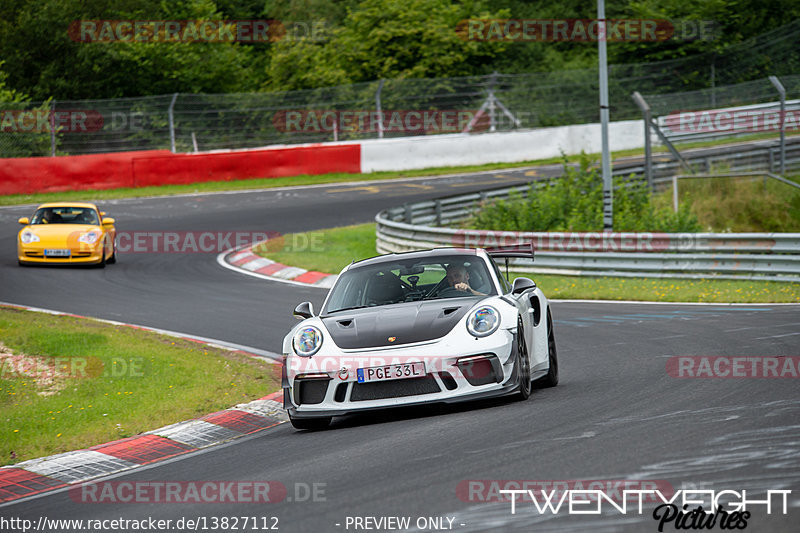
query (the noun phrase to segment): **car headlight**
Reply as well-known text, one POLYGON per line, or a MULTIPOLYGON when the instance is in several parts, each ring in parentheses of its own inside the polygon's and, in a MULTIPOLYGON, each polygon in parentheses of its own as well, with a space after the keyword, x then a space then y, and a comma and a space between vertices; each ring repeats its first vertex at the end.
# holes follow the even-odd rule
POLYGON ((476 337, 484 337, 490 335, 496 331, 500 324, 500 316, 498 311, 492 307, 488 306, 482 306, 471 313, 467 321, 467 328, 469 333, 476 337))
POLYGON ((85 233, 79 236, 78 241, 89 244, 94 244, 98 240, 100 236, 99 232, 92 231, 92 232, 85 233))
POLYGON ((40 240, 39 236, 30 231, 26 231, 22 233, 21 237, 21 241, 25 244, 27 244, 35 242, 39 242, 40 240))
POLYGON ((295 334, 293 338, 293 347, 296 354, 303 357, 309 357, 315 354, 321 347, 323 340, 323 336, 320 330, 313 326, 306 326, 299 329, 295 334))

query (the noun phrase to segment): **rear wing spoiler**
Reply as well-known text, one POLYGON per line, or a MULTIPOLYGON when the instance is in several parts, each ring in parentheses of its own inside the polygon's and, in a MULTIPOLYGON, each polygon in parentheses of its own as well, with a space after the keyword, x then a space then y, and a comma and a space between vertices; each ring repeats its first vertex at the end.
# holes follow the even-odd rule
POLYGON ((525 258, 534 259, 534 245, 532 241, 530 242, 514 245, 486 248, 485 250, 492 258, 525 258))
POLYGON ((532 260, 534 259, 534 246, 533 241, 516 245, 501 246, 489 248, 485 248, 485 250, 489 256, 496 260, 501 258, 504 259, 506 275, 506 279, 509 280, 509 258, 528 258, 532 260))

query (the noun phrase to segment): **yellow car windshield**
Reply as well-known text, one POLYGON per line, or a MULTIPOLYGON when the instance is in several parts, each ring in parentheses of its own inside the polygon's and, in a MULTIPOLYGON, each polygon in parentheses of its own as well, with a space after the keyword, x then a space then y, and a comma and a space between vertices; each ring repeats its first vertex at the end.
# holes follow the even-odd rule
POLYGON ((97 213, 93 208, 79 207, 50 207, 48 208, 41 208, 36 211, 32 217, 31 224, 35 225, 40 224, 78 224, 99 225, 99 218, 97 213))

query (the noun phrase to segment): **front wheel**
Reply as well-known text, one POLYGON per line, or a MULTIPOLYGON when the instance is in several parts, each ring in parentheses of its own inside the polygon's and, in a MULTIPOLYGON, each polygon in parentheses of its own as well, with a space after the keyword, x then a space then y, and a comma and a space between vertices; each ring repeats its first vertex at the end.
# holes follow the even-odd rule
POLYGON ((516 366, 518 377, 518 386, 517 399, 521 401, 527 400, 530 396, 532 387, 531 378, 531 372, 529 356, 525 340, 522 321, 518 318, 517 335, 517 355, 516 366))
POLYGON ((551 314, 548 309, 547 319, 548 337, 548 353, 549 365, 548 374, 537 380, 536 385, 540 387, 553 387, 557 385, 559 381, 558 362, 555 338, 551 314))
POLYGON ((115 245, 112 244, 112 253, 111 255, 106 261, 107 264, 112 264, 116 263, 116 249, 115 245))
POLYGON ((332 417, 306 418, 294 418, 290 416, 290 422, 295 429, 302 430, 314 431, 326 429, 331 424, 332 417))

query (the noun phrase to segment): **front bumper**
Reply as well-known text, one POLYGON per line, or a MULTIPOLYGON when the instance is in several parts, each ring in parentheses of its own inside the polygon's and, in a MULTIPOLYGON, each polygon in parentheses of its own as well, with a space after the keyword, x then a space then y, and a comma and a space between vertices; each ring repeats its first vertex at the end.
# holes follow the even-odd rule
POLYGON ((284 380, 284 406, 292 418, 309 418, 335 416, 370 410, 435 403, 451 403, 505 395, 514 392, 518 385, 514 369, 516 354, 515 331, 502 330, 487 338, 479 339, 470 338, 458 348, 439 342, 429 343, 411 347, 394 347, 390 349, 370 350, 321 357, 316 361, 312 358, 299 358, 294 355, 289 356, 286 364, 287 374, 284 380), (359 383, 357 377, 357 369, 375 366, 399 364, 423 361, 426 371, 422 377, 359 383), (295 368, 299 363, 304 363, 301 368, 295 368), (443 355, 430 356, 431 352, 443 355))
POLYGON ((45 249, 58 248, 57 246, 42 246, 37 244, 33 245, 28 245, 18 244, 18 262, 25 264, 93 264, 100 263, 103 256, 104 250, 103 245, 93 246, 67 247, 65 246, 60 249, 70 249, 70 256, 45 256, 45 249))

